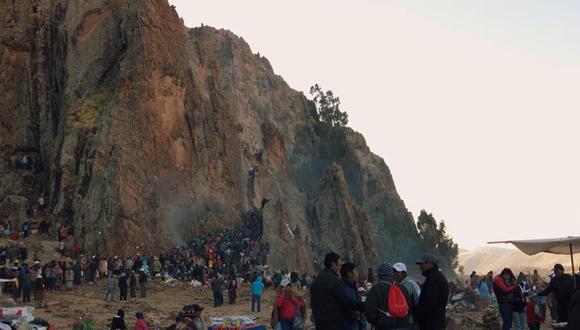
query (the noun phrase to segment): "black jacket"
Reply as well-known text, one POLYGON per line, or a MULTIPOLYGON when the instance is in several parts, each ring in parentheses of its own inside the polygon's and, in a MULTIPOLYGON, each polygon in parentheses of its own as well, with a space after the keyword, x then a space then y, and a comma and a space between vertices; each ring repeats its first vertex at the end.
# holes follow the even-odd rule
POLYGON ((340 279, 336 273, 329 269, 324 269, 313 282, 310 289, 312 313, 317 323, 345 323, 345 315, 350 311, 364 311, 363 303, 348 297, 346 284, 340 279))
POLYGON ((116 315, 113 319, 112 321, 111 330, 126 330, 127 328, 125 324, 124 319, 122 318, 118 315, 116 315))
POLYGON ((409 307, 409 315, 405 318, 396 318, 388 316, 384 313, 388 312, 388 299, 390 288, 395 279, 391 279, 389 282, 380 281, 374 285, 368 293, 365 305, 365 315, 368 322, 373 325, 379 330, 384 330, 402 328, 406 328, 410 323, 410 318, 412 314, 412 309, 413 303, 405 287, 398 285, 404 295, 409 307))
POLYGON ((569 318, 568 321, 567 330, 580 330, 580 289, 577 289, 572 298, 569 305, 569 310, 568 314, 569 318))
POLYGON ((564 275, 557 276, 552 279, 549 284, 543 291, 538 294, 541 296, 546 296, 553 292, 558 303, 568 304, 569 303, 574 292, 574 279, 571 275, 563 274, 564 275))
POLYGON ((433 268, 422 274, 426 277, 418 303, 415 310, 415 320, 421 330, 440 330, 446 328, 446 307, 448 302, 449 292, 448 282, 444 275, 437 268, 433 268))

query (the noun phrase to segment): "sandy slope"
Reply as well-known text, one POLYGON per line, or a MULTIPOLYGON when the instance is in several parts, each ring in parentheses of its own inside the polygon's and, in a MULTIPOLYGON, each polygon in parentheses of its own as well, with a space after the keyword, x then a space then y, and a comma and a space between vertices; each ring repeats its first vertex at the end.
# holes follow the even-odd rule
MULTIPOLYGON (((518 250, 509 249, 494 247, 484 247, 471 250, 464 250, 459 253, 459 264, 464 266, 465 273, 469 274, 473 270, 482 273, 492 270, 496 272, 505 267, 509 267, 516 272, 523 271, 525 272, 537 269, 544 273, 549 273, 555 263, 562 263, 566 268, 569 273, 571 261, 569 256, 562 256, 542 253, 534 256, 528 256, 518 250)), ((580 264, 580 254, 575 254, 576 269, 580 264)))

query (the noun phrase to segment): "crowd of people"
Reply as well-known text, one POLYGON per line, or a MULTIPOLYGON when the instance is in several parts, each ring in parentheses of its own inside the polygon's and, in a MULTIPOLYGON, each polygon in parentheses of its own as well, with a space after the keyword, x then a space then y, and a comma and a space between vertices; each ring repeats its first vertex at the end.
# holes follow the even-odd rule
MULTIPOLYGON (((448 282, 439 268, 438 258, 426 254, 417 264, 426 281, 421 285, 409 278, 407 265, 400 262, 379 264, 376 271, 360 269, 352 262, 342 263, 339 255, 330 252, 324 259, 324 268, 317 276, 285 270, 273 272, 268 266, 269 244, 262 240, 263 227, 260 209, 253 209, 242 216, 243 223, 231 229, 225 229, 209 234, 206 238, 187 241, 165 253, 154 256, 103 256, 82 257, 74 239, 74 229, 59 224, 51 234, 46 223, 39 231, 39 235, 52 235, 60 242, 58 250, 64 258, 43 264, 38 261, 29 262, 28 248, 23 241, 0 247, 0 279, 15 280, 4 284, 4 293, 11 294, 16 302, 30 303, 33 297, 38 306, 42 306, 46 290, 74 290, 75 286, 94 283, 99 279, 105 282, 104 300, 124 303, 147 297, 147 282, 158 277, 197 283, 211 288, 215 307, 223 306, 227 297, 227 304, 236 304, 240 282, 249 283, 252 297, 251 312, 261 312, 263 291, 269 287, 278 290, 272 311, 271 326, 276 330, 302 330, 306 321, 310 319, 318 330, 335 329, 364 330, 369 329, 446 329, 446 307, 456 292, 474 291, 478 299, 489 304, 496 300, 503 323, 503 329, 539 329, 549 311, 553 320, 559 322, 568 322, 568 329, 580 330, 580 293, 575 290, 574 280, 580 285, 580 275, 566 275, 563 265, 555 264, 551 280, 547 281, 536 271, 532 274, 514 274, 508 267, 495 277, 493 271, 481 276, 473 272, 467 282, 457 281, 448 282), (307 315, 308 303, 301 293, 305 289, 309 291, 312 315, 307 315)), ((170 329, 200 329, 202 307, 198 305, 185 306, 170 329)), ((112 329, 126 329, 123 310, 119 310, 112 321, 112 329)), ((137 313, 135 329, 147 329, 142 313, 137 313)))

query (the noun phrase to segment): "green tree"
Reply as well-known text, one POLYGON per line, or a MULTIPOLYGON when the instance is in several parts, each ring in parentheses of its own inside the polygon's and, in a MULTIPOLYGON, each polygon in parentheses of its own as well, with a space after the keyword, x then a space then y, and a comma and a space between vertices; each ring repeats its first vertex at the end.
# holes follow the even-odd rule
POLYGON ((418 233, 422 241, 424 246, 427 251, 436 255, 440 258, 441 262, 440 267, 450 271, 455 270, 458 266, 458 246, 446 232, 446 226, 444 221, 441 221, 437 226, 437 222, 432 214, 422 210, 418 218, 417 225, 418 233))
POLYGON ((334 96, 333 92, 328 89, 325 93, 318 84, 316 84, 310 88, 310 93, 313 97, 313 101, 315 104, 321 121, 330 125, 333 127, 345 127, 348 123, 348 114, 340 110, 340 101, 339 97, 334 96))

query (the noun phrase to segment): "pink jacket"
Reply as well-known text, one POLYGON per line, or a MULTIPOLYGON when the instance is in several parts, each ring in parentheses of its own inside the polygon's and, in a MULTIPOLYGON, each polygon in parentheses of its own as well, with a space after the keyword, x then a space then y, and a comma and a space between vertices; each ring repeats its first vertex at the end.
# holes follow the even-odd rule
POLYGON ((137 319, 136 323, 135 324, 134 330, 149 330, 149 329, 145 320, 143 319, 137 319))

